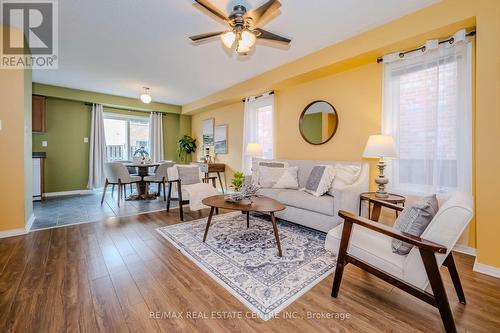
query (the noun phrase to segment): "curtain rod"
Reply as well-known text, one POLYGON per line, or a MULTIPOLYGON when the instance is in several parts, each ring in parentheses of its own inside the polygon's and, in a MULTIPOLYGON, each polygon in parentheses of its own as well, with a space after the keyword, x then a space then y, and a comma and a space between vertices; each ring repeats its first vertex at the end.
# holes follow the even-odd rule
MULTIPOLYGON (((256 99, 263 97, 265 93, 254 97, 256 99)), ((274 93, 274 91, 270 91, 269 94, 269 95, 273 95, 274 93)), ((246 98, 244 98, 243 100, 242 98, 242 102, 245 102, 246 98)))
MULTIPOLYGON (((126 111, 127 112, 132 112, 147 113, 151 113, 156 112, 163 113, 165 112, 157 111, 152 111, 136 110, 132 110, 128 108, 122 107, 109 107, 109 108, 126 111)), ((89 106, 91 106, 97 103, 93 103, 85 102, 84 105, 89 106)), ((109 106, 103 105, 103 107, 107 107, 109 106)))
MULTIPOLYGON (((425 45, 423 46, 406 51, 400 52, 399 54, 400 58, 409 53, 421 50, 425 50, 425 45)), ((454 38, 452 37, 439 41, 439 44, 450 43, 451 45, 454 41, 454 38)), ((476 31, 474 30, 467 33, 466 32, 466 36, 474 36, 476 33, 476 31)), ((383 62, 383 57, 378 57, 377 59, 377 63, 379 63, 383 62)))

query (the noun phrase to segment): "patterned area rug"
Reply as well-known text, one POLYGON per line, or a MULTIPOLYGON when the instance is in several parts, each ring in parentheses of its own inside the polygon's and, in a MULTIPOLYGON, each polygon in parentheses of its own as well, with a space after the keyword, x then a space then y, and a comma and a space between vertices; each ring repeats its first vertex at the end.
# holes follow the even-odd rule
POLYGON ((324 249, 325 233, 280 220, 278 226, 284 256, 279 258, 271 222, 263 217, 251 216, 249 229, 246 228, 246 216, 237 211, 227 214, 214 216, 206 243, 202 242, 207 218, 156 229, 160 234, 178 248, 189 258, 262 319, 267 320, 273 317, 323 279, 334 271, 336 260, 335 256, 324 249))

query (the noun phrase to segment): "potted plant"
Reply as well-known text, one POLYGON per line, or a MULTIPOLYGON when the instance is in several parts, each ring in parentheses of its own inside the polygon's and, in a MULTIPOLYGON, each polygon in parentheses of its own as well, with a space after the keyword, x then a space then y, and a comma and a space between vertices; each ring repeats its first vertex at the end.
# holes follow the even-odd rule
POLYGON ((179 159, 183 162, 187 161, 186 160, 187 155, 195 152, 197 147, 196 144, 196 139, 194 139, 190 136, 188 135, 184 135, 178 142, 177 152, 179 159))
POLYGON ((235 192, 239 192, 244 182, 245 174, 244 176, 243 172, 238 171, 236 172, 235 172, 231 181, 231 187, 235 192))
POLYGON ((145 164, 151 163, 151 159, 148 152, 145 148, 146 147, 141 146, 140 148, 136 149, 133 155, 133 159, 134 163, 145 164))

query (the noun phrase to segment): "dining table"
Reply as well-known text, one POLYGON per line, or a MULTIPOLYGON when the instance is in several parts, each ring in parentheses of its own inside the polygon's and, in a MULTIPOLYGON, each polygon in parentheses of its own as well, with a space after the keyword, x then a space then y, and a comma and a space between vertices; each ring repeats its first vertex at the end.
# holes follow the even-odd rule
POLYGON ((157 196, 156 194, 149 194, 149 188, 148 183, 144 181, 144 177, 151 175, 150 172, 150 168, 156 168, 161 164, 157 163, 145 163, 147 164, 130 162, 131 163, 123 163, 128 168, 137 168, 137 175, 141 177, 141 181, 137 183, 137 194, 132 194, 125 200, 156 200, 157 196))

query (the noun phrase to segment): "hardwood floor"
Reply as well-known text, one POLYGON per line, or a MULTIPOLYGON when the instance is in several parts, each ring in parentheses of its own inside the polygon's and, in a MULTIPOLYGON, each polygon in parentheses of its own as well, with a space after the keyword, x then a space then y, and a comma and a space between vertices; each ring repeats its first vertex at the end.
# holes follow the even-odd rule
MULTIPOLYGON (((129 217, 110 218, 102 222, 83 224, 34 232, 27 235, 0 240, 0 332, 157 332, 196 331, 239 332, 255 331, 268 332, 406 332, 441 332, 443 328, 437 309, 430 306, 351 265, 346 268, 338 299, 330 298, 333 275, 328 277, 285 309, 279 317, 266 322, 252 316, 248 309, 159 235, 154 228, 178 222, 178 212, 174 209, 171 213, 159 212, 129 217), (337 318, 311 318, 337 315, 337 318)), ((443 267, 442 272, 458 330, 462 332, 492 332, 500 329, 500 280, 471 271, 474 258, 456 253, 455 257, 467 299, 467 306, 459 303, 447 271, 443 267)), ((186 219, 199 218, 198 214, 186 212, 186 219)))

